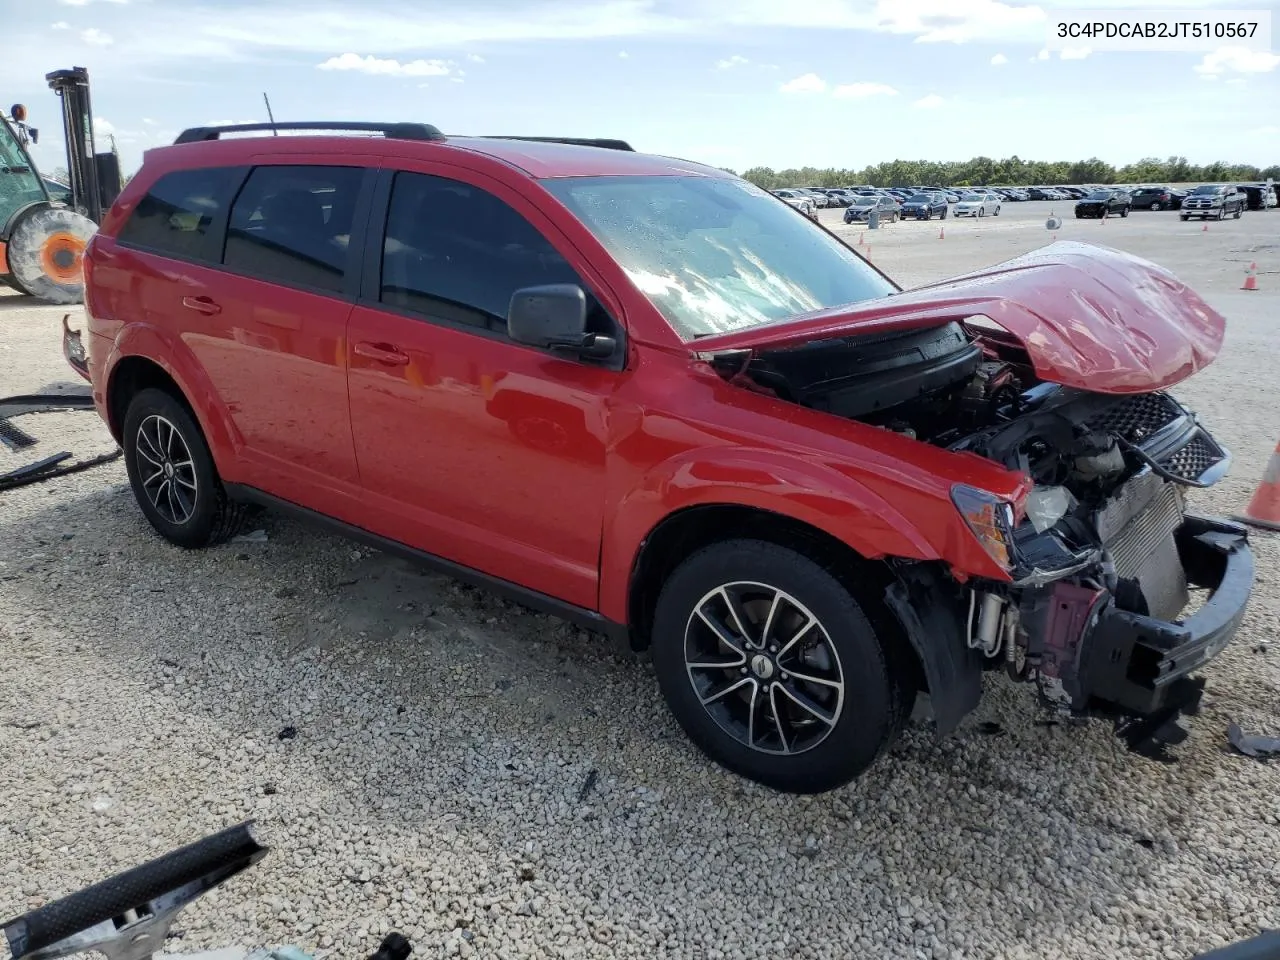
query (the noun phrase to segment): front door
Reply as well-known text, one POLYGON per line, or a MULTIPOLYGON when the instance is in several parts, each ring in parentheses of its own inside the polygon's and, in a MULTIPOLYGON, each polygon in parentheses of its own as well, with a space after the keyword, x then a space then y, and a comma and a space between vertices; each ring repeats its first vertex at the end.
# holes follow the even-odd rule
POLYGON ((506 337, 506 313, 514 290, 543 284, 576 282, 589 292, 593 329, 605 333, 619 330, 562 251, 574 252, 527 200, 497 183, 427 173, 399 171, 391 182, 385 223, 371 230, 371 243, 381 238, 377 269, 371 269, 348 329, 350 407, 357 460, 368 506, 383 535, 584 608, 596 607, 599 552, 604 506, 610 399, 625 373, 604 363, 580 361, 515 344, 506 337))

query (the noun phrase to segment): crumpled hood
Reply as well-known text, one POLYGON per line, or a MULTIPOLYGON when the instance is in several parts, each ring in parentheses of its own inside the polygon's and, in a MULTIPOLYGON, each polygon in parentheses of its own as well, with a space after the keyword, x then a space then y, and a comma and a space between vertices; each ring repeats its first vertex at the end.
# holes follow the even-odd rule
POLYGON ((1179 383, 1213 362, 1221 346, 1226 320, 1169 271, 1139 257, 1095 244, 1060 241, 984 270, 885 297, 696 340, 689 347, 698 356, 748 349, 775 349, 830 338, 987 317, 1022 343, 1040 379, 1096 392, 1120 394, 1148 392, 1179 383))

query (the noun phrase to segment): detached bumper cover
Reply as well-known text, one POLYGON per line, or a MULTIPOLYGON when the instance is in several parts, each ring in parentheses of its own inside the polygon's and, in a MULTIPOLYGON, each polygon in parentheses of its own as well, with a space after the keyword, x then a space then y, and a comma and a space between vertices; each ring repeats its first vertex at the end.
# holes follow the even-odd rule
POLYGON ((1078 692, 1087 698, 1105 701, 1130 713, 1147 715, 1162 709, 1174 683, 1195 671, 1221 653, 1236 633, 1243 618, 1253 586, 1255 563, 1244 526, 1227 521, 1189 515, 1176 533, 1177 551, 1191 585, 1209 588, 1212 592, 1201 608, 1181 622, 1171 622, 1116 608, 1114 601, 1103 604, 1079 646, 1078 692))

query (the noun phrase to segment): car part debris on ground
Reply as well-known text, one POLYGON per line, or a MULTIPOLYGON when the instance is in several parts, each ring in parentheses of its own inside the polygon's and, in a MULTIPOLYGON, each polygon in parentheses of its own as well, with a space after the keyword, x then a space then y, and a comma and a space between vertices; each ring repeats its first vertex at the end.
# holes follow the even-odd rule
MULTIPOLYGON (((15 452, 31 450, 39 440, 13 421, 17 418, 35 414, 76 411, 94 412, 93 399, 87 390, 78 392, 19 395, 0 399, 0 444, 15 452)), ((37 483, 89 469, 112 461, 123 455, 119 447, 108 453, 76 460, 70 451, 62 451, 19 466, 0 474, 0 492, 29 484, 37 483)))
POLYGON ((1236 722, 1231 722, 1228 726, 1228 739, 1231 745, 1240 752, 1248 756, 1260 759, 1268 759, 1280 754, 1280 738, 1261 735, 1245 734, 1236 722))
MULTIPOLYGON (((162 951, 177 915, 201 896, 259 862, 270 849, 258 843, 251 821, 226 829, 5 922, 2 926, 13 960, 51 960, 91 951, 105 955, 110 960, 150 960, 162 951)), ((244 950, 234 947, 188 954, 164 953, 179 960, 313 960, 311 955, 292 945, 271 949, 244 950)), ((406 960, 413 948, 404 936, 392 931, 368 960, 406 960)))

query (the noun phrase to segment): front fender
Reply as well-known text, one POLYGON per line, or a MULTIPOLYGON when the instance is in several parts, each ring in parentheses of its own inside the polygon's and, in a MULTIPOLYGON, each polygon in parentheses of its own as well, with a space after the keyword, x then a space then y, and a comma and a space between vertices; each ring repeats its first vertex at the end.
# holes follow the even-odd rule
MULTIPOLYGON (((132 323, 123 326, 114 341, 104 366, 105 397, 108 411, 112 406, 111 399, 120 362, 130 357, 140 357, 155 363, 172 378, 184 395, 205 436, 220 474, 227 480, 235 480, 233 465, 244 442, 235 426, 230 414, 203 367, 182 339, 150 323, 132 323)), ((122 425, 111 422, 112 433, 119 435, 122 425)))
POLYGON ((938 560, 938 554, 916 525, 886 500, 855 479, 827 465, 776 451, 736 447, 692 450, 672 458, 653 468, 620 499, 605 524, 601 559, 600 612, 618 622, 626 622, 631 575, 641 547, 658 524, 673 513, 693 506, 726 505, 755 508, 785 516, 829 533, 866 558, 891 556, 917 560, 938 560))

